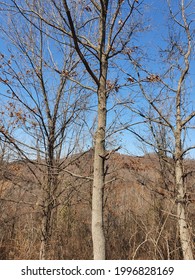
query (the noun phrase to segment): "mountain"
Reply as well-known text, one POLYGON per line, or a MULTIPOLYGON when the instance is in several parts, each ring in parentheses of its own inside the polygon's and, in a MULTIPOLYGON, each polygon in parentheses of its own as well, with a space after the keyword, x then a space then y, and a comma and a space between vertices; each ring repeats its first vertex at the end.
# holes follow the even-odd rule
MULTIPOLYGON (((174 198, 175 193, 173 175, 173 159, 166 158, 167 163, 163 170, 158 158, 155 154, 149 154, 142 157, 125 155, 108 151, 105 171, 106 175, 106 180, 104 194, 104 222, 106 241, 107 259, 182 259, 178 235, 176 211, 176 204, 174 198)), ((2 163, 0 177, 0 208, 1 212, 0 221, 0 259, 38 259, 39 255, 40 235, 40 225, 42 212, 42 189, 47 170, 44 161, 38 162, 17 161, 9 163, 2 163)), ((92 167, 93 157, 93 149, 87 152, 75 155, 70 158, 62 160, 60 164, 60 174, 58 178, 58 189, 56 195, 56 208, 50 250, 50 259, 92 259, 91 220, 91 191, 93 171, 92 167)), ((193 236, 195 232, 195 190, 194 179, 195 161, 187 159, 185 163, 187 192, 188 202, 186 206, 193 236)))

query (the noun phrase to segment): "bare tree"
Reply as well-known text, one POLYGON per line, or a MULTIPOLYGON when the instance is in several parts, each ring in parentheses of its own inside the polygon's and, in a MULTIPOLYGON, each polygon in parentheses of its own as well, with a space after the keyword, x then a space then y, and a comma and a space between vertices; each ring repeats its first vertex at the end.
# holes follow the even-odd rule
MULTIPOLYGON (((137 73, 137 78, 133 79, 139 84, 140 91, 143 97, 146 105, 144 109, 135 106, 133 111, 138 113, 141 118, 147 121, 152 138, 148 138, 141 134, 131 130, 140 140, 152 147, 156 150, 159 156, 161 167, 165 170, 174 175, 174 179, 175 193, 173 197, 177 210, 177 217, 181 247, 184 259, 193 259, 193 250, 190 223, 188 219, 188 205, 190 202, 188 199, 188 187, 185 180, 186 176, 184 161, 186 153, 195 147, 186 142, 186 135, 190 133, 195 115, 194 108, 190 106, 188 99, 191 100, 192 87, 190 87, 190 76, 192 67, 191 60, 194 44, 193 45, 192 35, 194 31, 192 17, 190 13, 190 7, 192 7, 192 1, 177 1, 177 5, 172 5, 171 1, 167 1, 168 5, 171 24, 171 28, 169 31, 169 42, 166 47, 161 49, 161 55, 164 59, 163 63, 164 67, 163 72, 159 69, 159 72, 155 74, 150 72, 138 63, 134 63, 137 73), (173 160, 168 159, 171 155, 173 160)), ((171 186, 164 185, 169 191, 173 191, 171 186)), ((132 63, 133 58, 129 57, 132 63)))
POLYGON ((16 9, 28 19, 30 16, 41 19, 48 27, 56 30, 65 37, 66 44, 70 38, 69 44, 73 46, 79 57, 84 72, 88 74, 89 79, 88 84, 84 83, 79 84, 97 93, 98 107, 97 127, 94 139, 94 149, 95 153, 94 160, 93 188, 92 203, 92 231, 94 259, 105 259, 106 255, 105 250, 105 241, 103 225, 103 193, 105 182, 105 161, 107 157, 105 146, 106 132, 107 110, 107 105, 109 94, 113 91, 118 91, 120 87, 118 86, 116 73, 109 67, 113 66, 116 70, 116 64, 120 65, 119 60, 122 56, 124 52, 130 48, 132 36, 138 31, 140 26, 139 11, 141 4, 136 1, 114 1, 102 0, 98 1, 90 0, 88 4, 81 1, 65 1, 67 0, 57 1, 54 0, 47 2, 46 7, 44 2, 38 1, 35 5, 33 1, 26 1, 22 4, 18 1, 11 1, 16 9))
POLYGON ((79 142, 78 135, 82 136, 82 131, 81 112, 84 115, 88 97, 82 88, 71 81, 77 75, 81 77, 83 74, 77 74, 78 57, 73 48, 68 46, 68 43, 64 48, 62 36, 55 32, 51 39, 52 28, 45 25, 42 19, 30 15, 27 18, 25 13, 15 14, 14 8, 10 6, 6 14, 6 3, 3 9, 2 5, 2 17, 4 21, 1 26, 1 30, 4 35, 5 40, 11 45, 9 47, 1 57, 2 66, 1 71, 1 82, 5 85, 1 91, 1 98, 6 104, 7 111, 2 112, 6 118, 7 122, 10 122, 15 129, 15 133, 11 135, 3 125, 0 131, 3 136, 21 158, 26 160, 29 169, 37 183, 41 189, 41 198, 39 198, 37 204, 40 208, 42 213, 41 226, 40 259, 45 259, 50 258, 49 249, 52 233, 54 227, 55 217, 59 197, 62 191, 59 188, 60 175, 66 166, 62 161, 74 152, 79 151, 79 142))
POLYGON ((105 146, 107 111, 107 99, 111 90, 117 86, 116 82, 114 83, 108 81, 109 61, 121 54, 121 53, 129 43, 132 34, 137 26, 137 22, 132 25, 128 24, 134 11, 137 1, 128 2, 124 1, 119 1, 116 3, 106 0, 104 1, 90 1, 90 5, 86 6, 82 5, 82 9, 83 9, 92 14, 82 23, 81 27, 83 27, 91 21, 92 22, 91 27, 94 27, 96 31, 97 40, 92 40, 91 36, 85 37, 88 35, 83 36, 83 28, 79 29, 77 28, 78 24, 73 13, 73 4, 62 0, 65 11, 69 28, 65 32, 70 34, 73 40, 75 48, 88 73, 91 77, 97 88, 98 106, 98 112, 97 129, 95 134, 94 155, 94 169, 92 203, 92 229, 93 247, 94 259, 105 259, 106 255, 105 248, 105 240, 103 224, 103 193, 105 182, 105 161, 107 157, 105 146), (94 70, 91 65, 90 61, 86 59, 86 57, 82 51, 82 48, 95 59, 98 74, 96 75, 94 70), (124 31, 129 25, 129 34, 124 35, 124 31), (122 12, 123 19, 119 18, 122 12))

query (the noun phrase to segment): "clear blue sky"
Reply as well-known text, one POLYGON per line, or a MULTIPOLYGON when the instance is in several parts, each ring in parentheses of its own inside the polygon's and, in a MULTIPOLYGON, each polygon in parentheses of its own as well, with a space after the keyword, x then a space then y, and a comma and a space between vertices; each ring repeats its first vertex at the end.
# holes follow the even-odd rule
MULTIPOLYGON (((158 74, 159 70, 161 66, 159 62, 159 55, 157 51, 158 47, 164 48, 165 44, 165 40, 168 31, 167 26, 168 21, 167 20, 167 5, 166 0, 145 0, 144 2, 146 6, 142 16, 144 19, 147 18, 150 20, 144 24, 149 26, 148 32, 145 32, 137 38, 137 43, 147 49, 147 52, 150 58, 150 62, 147 67, 152 71, 158 74)), ((131 153, 137 154, 141 153, 137 147, 137 142, 135 138, 127 132, 123 132, 123 134, 116 135, 117 140, 122 140, 122 143, 118 143, 124 145, 127 150, 131 153)), ((6 52, 7 47, 7 43, 0 38, 0 52, 6 52)), ((188 143, 193 144, 193 139, 195 139, 195 132, 190 131, 187 138, 188 143)), ((190 74, 193 80, 195 76, 195 65, 193 61, 190 74)), ((171 3, 173 4, 174 10, 177 9, 178 4, 178 0, 172 0, 171 3)), ((111 122, 112 114, 110 114, 108 120, 108 124, 111 122)), ((4 87, 0 87, 1 92, 4 91, 4 87)), ((191 104, 194 102, 192 97, 191 104)), ((122 151, 126 152, 124 149, 122 151)), ((190 153, 195 155, 195 153, 190 153)), ((122 116, 125 118, 126 116, 122 116)))

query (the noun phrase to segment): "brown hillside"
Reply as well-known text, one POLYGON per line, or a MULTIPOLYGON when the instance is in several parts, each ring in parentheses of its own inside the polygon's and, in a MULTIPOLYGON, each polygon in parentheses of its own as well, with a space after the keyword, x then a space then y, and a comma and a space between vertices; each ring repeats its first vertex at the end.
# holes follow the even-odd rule
MULTIPOLYGON (((181 257, 173 196, 174 192, 174 182, 172 178, 171 171, 166 173, 166 183, 160 171, 160 165, 158 159, 155 155, 149 155, 142 157, 124 155, 117 153, 111 153, 106 163, 106 179, 104 199, 104 211, 105 231, 107 242, 107 259, 180 259, 181 257)), ((41 202, 41 189, 39 180, 45 168, 42 162, 38 169, 35 164, 21 161, 2 165, 0 181, 0 207, 1 211, 0 222, 0 259, 38 259, 40 232, 41 202)), ((91 222, 91 186, 93 149, 81 156, 76 155, 72 158, 62 162, 62 169, 59 177, 58 202, 51 246, 51 259, 92 259, 91 222)), ((184 168, 189 174, 186 178, 189 200, 188 207, 192 236, 195 232, 195 213, 194 196, 195 192, 194 177, 195 161, 187 160, 184 168)))

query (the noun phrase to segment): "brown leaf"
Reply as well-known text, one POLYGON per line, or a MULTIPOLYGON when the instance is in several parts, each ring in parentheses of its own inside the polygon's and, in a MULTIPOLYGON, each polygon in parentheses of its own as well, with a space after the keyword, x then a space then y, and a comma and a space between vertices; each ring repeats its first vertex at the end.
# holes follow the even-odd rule
POLYGON ((134 78, 130 76, 131 77, 129 77, 126 79, 132 83, 134 82, 134 78))
POLYGON ((159 76, 160 75, 152 74, 146 77, 146 79, 150 82, 157 82, 161 80, 159 76))

